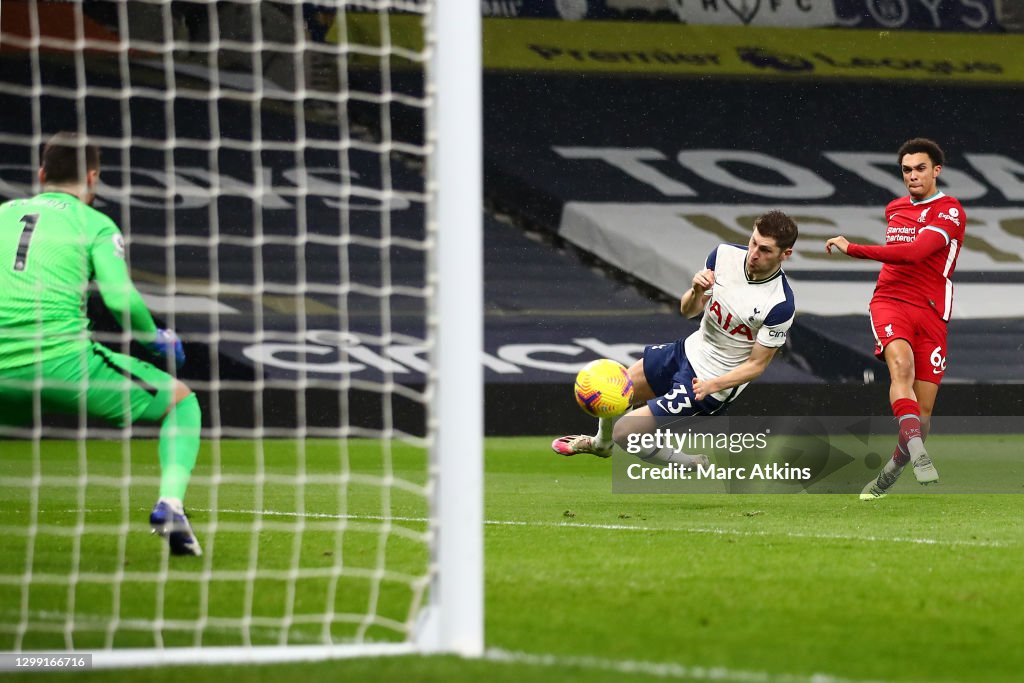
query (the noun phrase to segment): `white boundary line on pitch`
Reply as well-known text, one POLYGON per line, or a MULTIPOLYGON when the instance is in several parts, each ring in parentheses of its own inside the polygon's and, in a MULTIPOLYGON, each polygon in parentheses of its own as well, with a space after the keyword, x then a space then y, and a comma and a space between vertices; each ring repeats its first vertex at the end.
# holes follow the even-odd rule
POLYGON ((768 672, 714 667, 694 666, 675 663, 628 660, 614 660, 588 656, 569 656, 505 651, 499 648, 487 648, 483 658, 489 661, 551 667, 556 666, 615 672, 621 674, 639 674, 662 678, 680 679, 734 683, 883 683, 882 681, 844 678, 822 673, 806 675, 784 674, 773 674, 768 672))
MULTIPOLYGON (((1018 544, 1002 541, 970 540, 949 540, 909 537, 885 537, 868 535, 813 533, 786 531, 728 529, 711 527, 665 527, 617 524, 608 524, 573 522, 551 522, 508 520, 485 520, 485 526, 512 526, 586 529, 699 534, 750 537, 781 537, 807 539, 870 542, 886 542, 933 546, 988 547, 998 548, 1013 547, 1018 544)), ((235 509, 222 508, 215 511, 219 514, 237 514, 313 519, 341 519, 357 521, 375 521, 427 523, 430 519, 419 517, 412 517, 373 515, 348 515, 335 513, 299 512, 235 509)), ((116 512, 113 508, 85 509, 85 513, 116 512)), ((193 511, 209 513, 212 509, 188 507, 193 511)), ((60 512, 75 513, 82 511, 75 509, 68 509, 60 512)))
MULTIPOLYGON (((505 520, 484 520, 487 526, 519 526, 557 528, 563 527, 589 529, 704 534, 731 536, 766 537, 779 536, 794 538, 872 542, 884 541, 914 544, 944 546, 1007 547, 1011 544, 998 541, 961 540, 944 540, 925 538, 901 537, 886 538, 868 535, 831 534, 791 532, 776 532, 764 530, 738 530, 708 527, 664 527, 618 524, 601 524, 577 522, 548 522, 505 520)), ((268 516, 363 520, 372 521, 430 522, 427 518, 368 515, 346 515, 327 513, 303 513, 266 510, 262 511, 234 509, 218 509, 217 513, 234 514, 247 514, 268 516)), ((208 509, 194 508, 202 512, 213 512, 208 509)))

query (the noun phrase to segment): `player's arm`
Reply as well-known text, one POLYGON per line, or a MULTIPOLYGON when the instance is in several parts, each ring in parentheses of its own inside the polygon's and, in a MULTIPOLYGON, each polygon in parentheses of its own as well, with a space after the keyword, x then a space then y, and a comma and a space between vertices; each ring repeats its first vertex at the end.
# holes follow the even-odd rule
POLYGON ((116 232, 105 231, 94 241, 91 253, 94 279, 98 287, 105 306, 115 317, 122 326, 129 330, 137 341, 146 344, 152 343, 156 339, 157 327, 143 299, 131 280, 124 256, 123 238, 116 232))
POLYGON ((693 278, 691 288, 684 293, 680 301, 680 311, 686 318, 692 318, 702 313, 710 297, 706 292, 715 284, 714 271, 706 268, 696 273, 693 278))
POLYGON ((180 341, 172 331, 158 328, 140 293, 132 282, 124 256, 124 243, 120 232, 112 227, 101 232, 93 242, 90 254, 94 278, 104 304, 122 326, 130 331, 134 339, 158 355, 165 356, 173 355, 178 366, 184 363, 184 354, 180 341))
POLYGON ((920 230, 915 240, 911 242, 878 246, 862 245, 852 243, 842 236, 834 237, 826 241, 826 251, 831 255, 833 248, 853 258, 868 259, 890 264, 899 265, 916 263, 945 247, 949 242, 949 235, 940 228, 928 227, 920 230))
POLYGON ((703 312, 710 297, 709 290, 715 285, 715 275, 714 270, 716 266, 718 247, 707 256, 705 263, 705 268, 695 274, 692 280, 691 288, 684 293, 680 301, 680 313, 688 318, 694 318, 703 312))
POLYGON ((754 342, 750 355, 746 361, 724 374, 714 378, 706 379, 694 378, 692 384, 695 399, 699 401, 712 394, 738 386, 754 380, 762 375, 774 357, 779 347, 767 347, 758 342, 754 342))

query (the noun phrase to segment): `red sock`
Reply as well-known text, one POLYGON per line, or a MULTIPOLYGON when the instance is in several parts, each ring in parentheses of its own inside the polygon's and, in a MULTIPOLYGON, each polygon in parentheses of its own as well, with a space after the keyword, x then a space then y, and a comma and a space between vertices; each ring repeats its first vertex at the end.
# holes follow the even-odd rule
POLYGON ((902 446, 897 446, 892 455, 892 460, 897 467, 901 467, 907 464, 910 460, 910 456, 904 450, 902 446))
POLYGON ((920 417, 920 408, 918 402, 910 399, 898 399, 892 403, 893 414, 899 420, 899 444, 904 447, 912 438, 920 438, 922 435, 920 417))

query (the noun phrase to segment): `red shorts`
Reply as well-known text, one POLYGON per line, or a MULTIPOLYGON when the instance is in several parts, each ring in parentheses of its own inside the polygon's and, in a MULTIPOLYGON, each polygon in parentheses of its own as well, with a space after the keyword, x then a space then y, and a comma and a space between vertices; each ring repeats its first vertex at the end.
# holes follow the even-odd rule
POLYGON ((947 324, 932 310, 888 299, 873 299, 869 306, 871 322, 876 342, 875 354, 881 358, 885 347, 895 339, 904 339, 911 345, 915 360, 915 379, 939 384, 946 370, 947 336, 947 324))

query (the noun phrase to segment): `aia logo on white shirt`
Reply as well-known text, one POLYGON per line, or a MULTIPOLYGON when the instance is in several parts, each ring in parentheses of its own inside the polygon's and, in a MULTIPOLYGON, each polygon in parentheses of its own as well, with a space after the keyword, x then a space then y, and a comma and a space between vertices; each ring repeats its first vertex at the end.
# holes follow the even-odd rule
POLYGON ((709 314, 714 315, 717 322, 720 327, 729 334, 733 336, 740 335, 744 337, 749 341, 754 341, 754 334, 751 328, 734 317, 732 313, 728 311, 723 312, 721 305, 717 300, 712 300, 706 310, 709 314))
POLYGON ((927 214, 929 213, 931 207, 926 207, 928 208, 923 209, 920 215, 917 220, 918 223, 922 223, 926 222, 927 218, 927 214))

